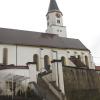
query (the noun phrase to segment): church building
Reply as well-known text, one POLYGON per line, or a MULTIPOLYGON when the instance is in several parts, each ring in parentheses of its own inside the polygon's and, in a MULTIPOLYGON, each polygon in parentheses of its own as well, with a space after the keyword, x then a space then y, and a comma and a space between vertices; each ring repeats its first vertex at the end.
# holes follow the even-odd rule
MULTIPOLYGON (((50 2, 47 14, 46 15, 47 23, 47 27, 46 32, 36 32, 32 31, 20 30, 14 29, 0 28, 0 82, 1 80, 0 84, 4 84, 5 83, 4 87, 6 86, 8 81, 12 81, 12 77, 13 77, 13 81, 18 82, 16 81, 20 82, 25 83, 33 81, 37 83, 37 78, 40 73, 45 73, 43 72, 49 73, 47 72, 52 71, 52 76, 56 82, 56 73, 57 71, 55 62, 57 61, 59 63, 60 60, 61 62, 60 67, 58 67, 60 71, 59 72, 59 77, 61 74, 60 82, 62 82, 61 85, 63 83, 63 77, 61 69, 64 66, 70 66, 74 67, 91 69, 95 69, 95 68, 92 56, 90 51, 79 39, 69 38, 67 37, 67 33, 66 26, 63 25, 63 14, 60 10, 57 4, 56 0, 50 0, 50 2), (4 82, 7 81, 6 83, 4 82)), ((61 86, 60 88, 62 92, 63 94, 64 92, 64 86, 61 86)), ((7 89, 6 94, 7 92, 10 96, 10 92, 7 89)), ((55 84, 58 85, 58 83, 55 84)), ((0 88, 4 88, 2 87, 0 87, 0 88)))

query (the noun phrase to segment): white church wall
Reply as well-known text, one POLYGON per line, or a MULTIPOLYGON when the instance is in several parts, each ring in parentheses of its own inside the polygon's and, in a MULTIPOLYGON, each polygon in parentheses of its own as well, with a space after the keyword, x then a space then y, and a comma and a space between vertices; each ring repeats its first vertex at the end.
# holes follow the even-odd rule
POLYGON ((3 69, 5 70, 0 70, 0 74, 2 77, 2 75, 6 76, 4 79, 4 81, 6 77, 7 79, 7 77, 9 74, 22 76, 29 77, 29 70, 27 69, 3 69), (1 74, 1 73, 2 73, 3 74, 1 74))
POLYGON ((91 54, 90 57, 92 66, 89 68, 94 69, 95 69, 95 64, 93 60, 93 56, 91 54))
MULTIPOLYGON (((57 26, 57 20, 56 13, 58 12, 53 12, 48 15, 49 17, 48 22, 49 20, 49 25, 52 26, 50 25, 55 25, 56 24, 57 26)), ((60 17, 61 22, 60 25, 63 26, 63 24, 62 17, 60 17)))
MULTIPOLYGON (((87 56, 88 57, 89 69, 95 69, 95 67, 91 53, 87 52, 85 52, 85 56, 87 56)), ((84 58, 85 58, 85 57, 84 56, 84 58)), ((86 64, 86 63, 85 62, 85 64, 86 64)))
POLYGON ((53 67, 52 76, 52 81, 56 81, 56 86, 59 87, 59 88, 62 92, 64 95, 64 87, 63 74, 62 63, 58 61, 54 61, 56 62, 52 62, 52 69, 53 67))
MULTIPOLYGON (((21 80, 23 81, 21 81, 24 86, 26 85, 27 87, 29 80, 30 82, 29 77, 29 70, 27 69, 3 69, 5 70, 0 70, 0 72, 1 80, 0 78, 1 82, 4 82, 9 81, 9 78, 12 82, 12 79, 16 76, 14 75, 23 76, 26 78, 21 80)), ((18 82, 18 78, 16 81, 18 82)))
MULTIPOLYGON (((37 52, 35 52, 33 48, 32 47, 22 46, 18 46, 17 49, 17 65, 24 65, 28 62, 32 62, 33 60, 33 55, 36 53, 37 55, 37 52)), ((36 48, 36 50, 37 50, 37 49, 36 48)))
POLYGON ((6 82, 9 81, 13 82, 13 79, 15 79, 17 74, 20 78, 21 76, 20 80, 17 76, 16 83, 17 81, 18 85, 20 81, 21 85, 17 86, 17 90, 22 87, 24 91, 27 87, 28 85, 28 84, 30 81, 29 73, 29 69, 3 69, 5 70, 0 70, 0 77, 1 75, 0 80, 0 84, 1 82, 0 86, 3 88, 1 88, 3 91, 3 95, 6 94, 4 95, 8 94, 6 95, 11 95, 11 91, 7 88, 8 84, 7 86, 6 82))
POLYGON ((51 49, 47 48, 44 48, 40 49, 40 65, 42 66, 40 66, 42 70, 44 67, 44 56, 46 56, 46 54, 49 58, 49 64, 51 65, 52 56, 51 53, 51 49))
POLYGON ((78 57, 79 54, 81 58, 81 61, 85 64, 86 64, 85 60, 85 56, 89 57, 88 58, 89 66, 90 69, 94 69, 95 68, 93 62, 93 60, 89 51, 79 50, 67 49, 63 49, 49 48, 41 47, 37 48, 39 47, 27 46, 17 46, 16 48, 16 45, 0 45, 0 63, 3 63, 3 48, 8 48, 8 64, 22 65, 22 66, 26 65, 27 62, 32 62, 33 60, 33 56, 34 54, 38 54, 39 58, 39 69, 43 69, 44 67, 44 56, 47 55, 48 55, 48 56, 50 60, 50 64, 51 66, 51 62, 54 58, 55 60, 56 54, 57 51, 58 60, 59 58, 60 60, 63 55, 66 59, 66 64, 72 66, 76 66, 67 58, 70 58, 70 56, 74 56, 78 57))
POLYGON ((15 64, 16 66, 16 46, 14 45, 2 45, 4 44, 0 45, 0 56, 1 54, 0 59, 0 63, 3 63, 3 48, 7 48, 8 50, 8 62, 6 63, 11 64, 15 64))
POLYGON ((58 68, 59 80, 59 87, 63 94, 65 94, 64 85, 64 80, 63 77, 64 79, 63 74, 63 70, 61 64, 62 66, 61 62, 58 62, 58 68))
POLYGON ((28 64, 29 70, 29 72, 30 82, 34 82, 33 81, 37 83, 37 73, 36 68, 36 64, 28 64))
POLYGON ((60 16, 61 17, 57 17, 58 12, 51 12, 53 13, 49 13, 47 16, 47 28, 46 32, 54 34, 57 34, 62 37, 66 37, 67 36, 66 32, 66 28, 67 27, 63 26, 63 21, 61 12, 60 14, 59 12, 60 16))
POLYGON ((62 37, 67 37, 66 31, 66 27, 64 26, 56 26, 55 25, 51 26, 52 28, 52 33, 55 33, 62 37))
POLYGON ((67 66, 71 66, 75 67, 75 64, 74 64, 69 60, 67 55, 66 50, 58 50, 58 59, 61 60, 61 57, 65 57, 66 63, 67 66))
POLYGON ((85 64, 86 64, 85 57, 86 55, 88 58, 88 62, 90 70, 91 69, 95 69, 95 68, 91 54, 89 51, 80 50, 76 50, 68 49, 67 51, 67 55, 69 59, 71 55, 72 56, 78 57, 79 54, 81 58, 81 61, 85 64))
POLYGON ((0 63, 3 63, 3 49, 2 51, 3 48, 1 44, 0 47, 0 63))

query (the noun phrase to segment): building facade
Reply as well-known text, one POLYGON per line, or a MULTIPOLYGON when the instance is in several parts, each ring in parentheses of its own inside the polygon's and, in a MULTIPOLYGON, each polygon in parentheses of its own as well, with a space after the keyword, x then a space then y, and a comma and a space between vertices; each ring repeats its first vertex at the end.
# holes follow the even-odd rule
POLYGON ((3 81, 11 81, 13 75, 16 81, 14 82, 17 82, 17 78, 20 80, 22 80, 22 83, 28 81, 26 82, 30 82, 32 81, 37 82, 38 75, 41 73, 50 71, 51 69, 53 78, 52 76, 53 81, 57 81, 56 82, 57 87, 59 82, 60 86, 59 88, 60 88, 63 94, 64 94, 64 87, 63 76, 62 67, 66 66, 90 69, 95 69, 95 68, 92 56, 90 50, 85 47, 80 40, 77 39, 67 38, 66 28, 67 27, 63 26, 63 20, 62 16, 63 16, 62 12, 60 11, 58 6, 55 0, 50 0, 50 3, 48 11, 46 16, 47 18, 47 28, 46 33, 38 32, 34 32, 22 30, 8 29, 4 28, 0 28, 0 75, 2 76, 1 79, 7 79, 3 81), (34 62, 35 64, 33 68, 29 65, 27 67, 27 63, 30 62, 34 62), (56 60, 61 61, 61 62, 59 66, 57 66, 57 64, 51 62, 54 61, 58 61, 56 60), (59 73, 59 74, 57 77, 57 73, 59 73), (58 76, 60 80, 58 81, 58 76), (57 70, 58 67, 58 71, 57 70), (8 75, 8 79, 7 77, 8 75), (34 75, 34 79, 33 77, 34 75))

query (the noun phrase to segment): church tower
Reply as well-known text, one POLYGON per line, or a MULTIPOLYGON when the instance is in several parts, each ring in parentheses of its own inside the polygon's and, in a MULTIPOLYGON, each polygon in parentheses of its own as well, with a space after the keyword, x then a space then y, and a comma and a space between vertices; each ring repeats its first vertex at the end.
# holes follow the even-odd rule
POLYGON ((53 34, 57 34, 62 37, 66 37, 67 36, 66 32, 66 28, 67 27, 63 26, 63 18, 62 20, 63 15, 61 11, 60 11, 58 6, 55 0, 50 0, 49 8, 46 16, 47 18, 47 28, 46 32, 53 34))

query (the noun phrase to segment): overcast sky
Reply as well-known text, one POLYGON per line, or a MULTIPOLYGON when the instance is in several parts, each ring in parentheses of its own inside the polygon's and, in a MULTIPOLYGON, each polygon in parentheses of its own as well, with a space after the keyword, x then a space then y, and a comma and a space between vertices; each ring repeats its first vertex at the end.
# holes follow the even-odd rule
MULTIPOLYGON (((80 39, 85 46, 90 49, 94 59, 96 65, 100 65, 100 44, 99 46, 100 40, 100 0, 56 0, 60 9, 61 10, 63 14, 63 18, 64 24, 67 28, 67 37, 72 38, 80 39)), ((50 0, 0 0, 0 27, 7 28, 11 28, 25 30, 36 31, 41 32, 45 32, 46 28, 46 18, 45 16, 47 12, 50 0)))

